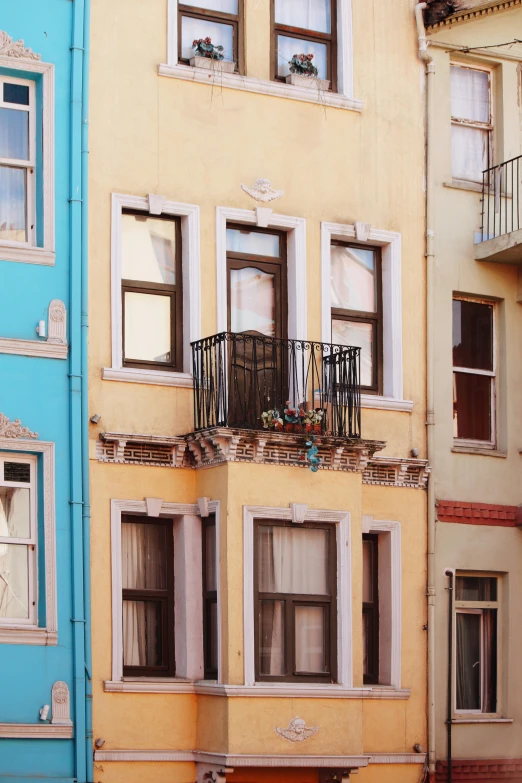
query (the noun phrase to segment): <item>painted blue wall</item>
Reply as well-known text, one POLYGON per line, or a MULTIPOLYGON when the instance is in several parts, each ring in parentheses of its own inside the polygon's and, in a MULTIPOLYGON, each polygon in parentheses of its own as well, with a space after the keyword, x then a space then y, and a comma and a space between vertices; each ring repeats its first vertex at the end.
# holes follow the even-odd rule
MULTIPOLYGON (((39 709, 50 702, 53 683, 61 679, 69 685, 74 739, 8 739, 0 737, 0 781, 92 781, 92 764, 89 692, 90 654, 88 573, 83 572, 88 559, 88 486, 85 432, 87 412, 83 375, 86 367, 86 184, 88 0, 0 0, 0 29, 40 55, 43 62, 54 64, 55 91, 54 114, 54 192, 56 261, 54 267, 3 260, 0 247, 0 338, 37 339, 35 329, 39 319, 47 320, 47 310, 51 299, 61 299, 67 307, 69 352, 67 360, 0 354, 0 412, 39 433, 39 440, 54 442, 56 449, 56 476, 55 480, 58 625, 58 645, 0 644, 0 723, 30 723, 40 725, 39 709)), ((45 575, 40 568, 39 585, 43 590, 45 575)), ((40 504, 38 524, 42 524, 42 508, 40 504)))

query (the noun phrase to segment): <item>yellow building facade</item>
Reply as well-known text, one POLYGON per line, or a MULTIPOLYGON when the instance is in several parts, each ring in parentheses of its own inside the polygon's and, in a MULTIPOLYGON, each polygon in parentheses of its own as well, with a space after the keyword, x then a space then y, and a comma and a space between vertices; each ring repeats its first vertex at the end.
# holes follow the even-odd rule
POLYGON ((426 459, 423 67, 418 59, 412 1, 325 0, 309 7, 282 0, 204 0, 204 9, 172 0, 93 2, 90 141, 90 368, 92 523, 93 701, 96 779, 99 783, 197 781, 309 783, 347 780, 416 782, 423 777, 427 747, 426 580, 428 463, 426 459), (313 54, 318 74, 293 80, 287 66, 293 54, 313 54), (224 60, 193 58, 192 40, 224 45, 224 60))

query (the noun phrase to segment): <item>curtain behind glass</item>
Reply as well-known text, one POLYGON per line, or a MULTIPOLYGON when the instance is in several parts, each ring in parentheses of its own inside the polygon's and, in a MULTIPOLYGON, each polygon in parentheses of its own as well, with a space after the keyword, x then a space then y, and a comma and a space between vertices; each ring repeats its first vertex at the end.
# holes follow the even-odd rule
POLYGON ((285 25, 310 30, 327 33, 331 32, 331 0, 275 0, 275 20, 277 24, 285 25))
POLYGON ((308 528, 297 529, 287 527, 259 526, 259 591, 263 593, 286 593, 308 595, 329 595, 330 591, 328 581, 328 531, 308 528))
POLYGON ((480 681, 481 671, 480 627, 481 623, 481 613, 458 612, 456 616, 456 664, 457 674, 456 679, 457 697, 456 702, 457 710, 481 710, 481 685, 480 681))

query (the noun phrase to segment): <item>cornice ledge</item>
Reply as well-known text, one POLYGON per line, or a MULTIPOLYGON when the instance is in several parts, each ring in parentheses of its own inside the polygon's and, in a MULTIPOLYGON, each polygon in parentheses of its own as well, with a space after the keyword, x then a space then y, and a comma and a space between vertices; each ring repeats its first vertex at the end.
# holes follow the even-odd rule
POLYGON ((0 738, 24 739, 26 738, 49 739, 71 739, 73 736, 73 725, 45 724, 17 723, 0 723, 0 738))
POLYGON ((0 353, 40 358, 61 359, 67 359, 68 351, 68 344, 53 343, 46 341, 28 340, 12 338, 0 338, 0 353))
POLYGON ((427 33, 435 32, 446 27, 450 27, 459 23, 472 20, 487 15, 522 5, 522 0, 496 0, 493 2, 481 3, 480 5, 473 8, 464 9, 443 19, 436 23, 427 27, 427 33))
POLYGON ((363 484, 378 485, 422 489, 426 488, 431 467, 426 459, 379 456, 375 456, 370 461, 363 475, 363 484))

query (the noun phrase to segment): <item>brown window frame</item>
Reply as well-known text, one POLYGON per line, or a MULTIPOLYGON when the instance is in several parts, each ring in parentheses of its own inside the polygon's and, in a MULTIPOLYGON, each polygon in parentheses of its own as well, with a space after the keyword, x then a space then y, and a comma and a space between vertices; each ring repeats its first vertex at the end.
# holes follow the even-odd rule
POLYGON ((173 523, 172 518, 150 517, 131 514, 126 514, 121 516, 121 523, 150 524, 165 526, 166 532, 166 563, 167 585, 166 590, 155 590, 122 588, 122 607, 124 600, 153 600, 162 604, 162 644, 163 658, 167 663, 161 666, 123 666, 123 677, 152 677, 175 677, 175 671, 174 580, 174 556, 173 523))
POLYGON ((175 285, 132 280, 122 278, 121 282, 122 294, 122 361, 123 367, 183 372, 183 302, 181 217, 169 215, 154 215, 141 210, 123 209, 122 214, 162 220, 174 223, 176 232, 175 285), (146 360, 125 359, 125 296, 127 292, 166 296, 171 299, 171 362, 158 362, 146 360))
POLYGON ((279 24, 275 20, 275 0, 270 0, 271 8, 271 46, 272 54, 271 58, 273 71, 272 80, 285 82, 285 78, 278 75, 278 35, 293 38, 326 44, 327 50, 327 73, 326 77, 330 82, 330 91, 337 93, 337 0, 331 0, 331 33, 324 33, 303 28, 279 24))
POLYGON ((178 4, 178 62, 185 64, 189 64, 189 59, 182 57, 182 17, 189 17, 222 24, 224 23, 233 27, 233 57, 235 64, 237 73, 244 75, 244 4, 244 0, 238 0, 238 15, 201 8, 196 5, 181 3, 178 4))
POLYGON ((286 232, 269 228, 265 229, 248 225, 227 223, 226 229, 245 231, 252 233, 263 233, 280 236, 280 257, 264 256, 253 254, 241 253, 227 250, 226 254, 227 260, 227 329, 231 332, 231 306, 230 269, 236 270, 251 267, 256 267, 263 271, 274 275, 275 281, 275 297, 276 327, 274 337, 286 339, 288 331, 288 295, 287 272, 287 237, 286 232))
POLYGON ((370 669, 367 673, 363 672, 363 684, 379 684, 379 592, 378 585, 379 567, 378 546, 379 538, 378 534, 363 534, 363 541, 371 542, 372 548, 372 588, 373 602, 362 602, 362 614, 368 616, 369 620, 367 628, 367 639, 369 652, 368 661, 370 669))
POLYGON ((258 531, 260 526, 295 527, 291 521, 260 519, 254 522, 254 596, 255 628, 254 632, 255 644, 255 671, 256 681, 263 682, 336 683, 337 677, 337 533, 335 524, 307 522, 298 524, 299 528, 325 529, 329 530, 329 572, 330 596, 301 595, 286 593, 261 593, 258 588, 259 581, 258 552, 258 531), (295 616, 294 607, 299 606, 321 606, 330 609, 325 614, 327 625, 325 636, 325 658, 330 670, 324 674, 316 673, 297 673, 282 675, 260 675, 260 603, 264 600, 284 601, 285 666, 287 673, 295 669, 295 616))
POLYGON ((331 307, 331 320, 343 320, 358 323, 368 323, 372 325, 372 364, 373 376, 371 385, 367 386, 361 385, 361 392, 378 395, 383 395, 383 307, 382 284, 382 255, 381 248, 374 246, 362 245, 351 242, 344 242, 337 240, 332 240, 330 245, 359 249, 371 250, 375 253, 376 267, 376 294, 377 308, 376 313, 331 307))
MULTIPOLYGON (((204 660, 204 676, 205 680, 218 680, 218 671, 217 667, 212 667, 211 662, 211 618, 212 606, 218 604, 217 590, 209 590, 206 583, 207 561, 206 530, 211 527, 214 527, 216 537, 217 529, 215 515, 212 515, 202 520, 202 572, 203 594, 203 638, 204 660)), ((216 577, 217 581, 217 564, 218 554, 217 547, 218 543, 215 537, 216 577)), ((216 627, 217 635, 216 644, 219 644, 219 634, 216 627)))

